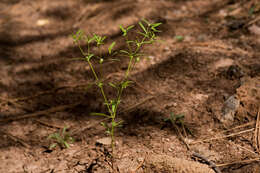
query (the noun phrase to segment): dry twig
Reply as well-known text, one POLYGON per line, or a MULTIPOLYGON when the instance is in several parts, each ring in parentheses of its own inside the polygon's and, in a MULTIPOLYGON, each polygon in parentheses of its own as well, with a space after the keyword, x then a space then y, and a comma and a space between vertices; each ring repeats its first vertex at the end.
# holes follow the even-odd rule
MULTIPOLYGON (((48 127, 59 129, 63 129, 65 127, 61 126, 54 124, 50 123, 40 120, 33 120, 36 122, 48 127)), ((69 127, 68 128, 69 130, 69 127)))
POLYGON ((211 161, 210 161, 205 157, 197 153, 193 153, 192 156, 195 157, 196 157, 202 160, 208 165, 217 173, 221 173, 220 169, 216 166, 216 164, 211 161))
POLYGON ((251 129, 246 130, 236 133, 235 133, 228 135, 224 135, 226 136, 212 138, 199 141, 197 141, 189 143, 190 144, 196 144, 205 142, 209 142, 209 141, 221 139, 230 137, 239 135, 245 133, 253 131, 255 128, 251 128, 251 129))
POLYGON ((257 114, 257 118, 256 123, 254 137, 254 145, 258 153, 260 154, 260 114, 259 116, 260 107, 259 110, 257 114))
POLYGON ((241 163, 239 164, 244 163, 250 163, 256 161, 260 161, 260 158, 253 158, 255 159, 242 160, 228 163, 220 164, 216 164, 217 167, 229 166, 230 165, 237 164, 241 163))
POLYGON ((146 155, 145 157, 142 161, 137 167, 135 170, 131 171, 131 173, 136 173, 143 165, 146 159, 146 155))
POLYGON ((241 125, 238 126, 230 129, 225 130, 219 133, 225 133, 229 131, 235 130, 241 128, 242 128, 256 124, 255 123, 255 121, 251 121, 253 122, 249 122, 245 124, 241 125))
POLYGON ((18 142, 22 145, 27 148, 28 148, 32 147, 21 139, 19 139, 19 138, 8 133, 1 130, 0 129, 0 133, 2 133, 7 136, 11 139, 16 142, 18 142))
POLYGON ((77 103, 66 105, 59 106, 55 107, 45 110, 37 112, 24 115, 16 117, 7 118, 7 119, 0 120, 0 123, 6 122, 19 120, 28 118, 35 117, 46 114, 48 114, 56 112, 62 111, 66 109, 72 108, 80 104, 82 102, 79 102, 77 103))

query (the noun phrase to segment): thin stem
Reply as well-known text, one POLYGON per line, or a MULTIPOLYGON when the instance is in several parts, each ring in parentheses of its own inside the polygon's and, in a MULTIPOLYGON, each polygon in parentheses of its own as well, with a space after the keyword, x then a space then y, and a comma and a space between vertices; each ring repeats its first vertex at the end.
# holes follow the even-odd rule
MULTIPOLYGON (((106 105, 107 105, 107 107, 111 115, 112 115, 112 112, 110 108, 108 103, 108 99, 107 98, 102 85, 99 86, 99 87, 101 91, 103 97, 106 105)), ((92 63, 88 60, 88 63, 96 80, 99 82, 100 81, 93 67, 92 63)))
POLYGON ((128 48, 129 52, 131 53, 129 54, 132 54, 132 50, 129 42, 128 35, 125 37, 128 48))
MULTIPOLYGON (((122 85, 121 86, 120 88, 117 96, 115 110, 113 118, 114 117, 116 116, 117 109, 122 95, 123 89, 124 89, 122 85)), ((127 70, 125 74, 124 80, 125 82, 128 78, 132 65, 133 58, 131 55, 127 70)))
POLYGON ((86 54, 81 47, 79 43, 78 42, 78 46, 83 56, 86 56, 86 54))
MULTIPOLYGON (((114 136, 114 132, 115 128, 114 125, 113 125, 112 125, 111 130, 111 141, 112 155, 113 158, 114 154, 114 142, 115 144, 114 136)), ((113 124, 115 123, 115 117, 112 117, 112 122, 111 120, 112 124, 113 124)))
POLYGON ((141 42, 140 46, 137 47, 135 51, 135 54, 138 53, 138 52, 144 43, 144 42, 146 38, 147 37, 143 37, 142 41, 141 42))
POLYGON ((128 77, 132 66, 132 62, 134 57, 131 55, 130 59, 127 70, 125 74, 125 76, 124 80, 127 80, 128 77))
MULTIPOLYGON (((108 110, 112 116, 112 112, 109 106, 108 100, 105 93, 102 85, 98 87, 100 88, 100 89, 106 105, 107 105, 108 110)), ((89 61, 91 60, 87 60, 88 63, 95 78, 98 82, 100 81, 95 71, 91 62, 89 61)), ((83 56, 86 56, 85 52, 84 52, 79 43, 78 42, 78 46, 83 56)), ((89 42, 88 45, 88 55, 89 53, 89 48, 90 50, 89 46, 89 42)))

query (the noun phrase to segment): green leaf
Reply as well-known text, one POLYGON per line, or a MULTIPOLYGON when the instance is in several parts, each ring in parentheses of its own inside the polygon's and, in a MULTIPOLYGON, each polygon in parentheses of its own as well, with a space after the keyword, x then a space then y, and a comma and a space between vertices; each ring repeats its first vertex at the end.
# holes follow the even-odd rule
POLYGON ((250 16, 254 14, 255 8, 255 6, 251 7, 249 10, 249 14, 250 16))
POLYGON ((151 29, 155 32, 160 32, 162 31, 155 29, 157 28, 152 27, 151 29))
POLYGON ((118 87, 114 84, 111 82, 107 83, 112 87, 117 89, 118 87))
POLYGON ((101 38, 101 42, 103 45, 103 43, 106 38, 106 36, 102 37, 101 38))
POLYGON ((176 35, 178 36, 175 36, 175 39, 179 42, 183 41, 184 39, 184 37, 180 35, 176 35))
POLYGON ((117 123, 118 128, 119 127, 122 127, 123 125, 123 121, 121 121, 117 123))
POLYGON ((60 135, 57 133, 52 133, 54 134, 50 134, 48 137, 48 139, 57 139, 60 135))
POLYGON ((116 110, 116 106, 117 104, 114 100, 111 105, 112 111, 114 114, 116 110))
POLYGON ((136 32, 139 34, 145 37, 149 37, 148 36, 147 34, 140 32, 136 32))
POLYGON ((65 147, 65 148, 69 148, 70 146, 65 140, 64 143, 63 143, 65 147))
POLYGON ((143 22, 139 22, 139 24, 143 31, 147 34, 147 30, 146 29, 142 23, 143 22))
POLYGON ((58 144, 54 143, 50 145, 49 148, 50 150, 56 147, 57 145, 58 144))
POLYGON ((104 60, 103 58, 100 58, 99 63, 102 64, 104 60))
POLYGON ((83 35, 83 31, 82 30, 78 30, 75 35, 77 40, 77 41, 81 40, 83 35))
POLYGON ((73 41, 76 42, 77 40, 77 36, 74 34, 72 34, 73 41))
POLYGON ((99 116, 109 117, 107 118, 111 117, 110 116, 103 113, 96 113, 92 112, 94 113, 90 113, 90 115, 99 116))
POLYGON ((114 40, 113 44, 112 42, 108 49, 109 50, 109 54, 113 53, 112 52, 113 47, 115 46, 116 42, 114 40))
POLYGON ((134 82, 132 81, 126 81, 122 83, 122 88, 124 89, 130 85, 130 84, 134 82))
POLYGON ((121 24, 120 26, 119 26, 122 32, 125 33, 126 31, 121 24))
POLYGON ((66 126, 65 126, 62 131, 62 135, 65 135, 67 128, 66 126))
POLYGON ((145 19, 141 19, 149 26, 152 25, 145 19))
POLYGON ((163 23, 156 23, 151 25, 153 26, 151 27, 155 28, 161 25, 163 23))
POLYGON ((102 126, 107 128, 107 124, 103 122, 100 123, 102 126))
POLYGON ((124 50, 120 50, 120 52, 125 54, 129 55, 130 53, 124 50))
POLYGON ((122 32, 123 32, 123 36, 126 36, 127 35, 127 31, 124 29, 122 25, 119 26, 122 32))
POLYGON ((128 31, 135 27, 136 26, 132 25, 128 27, 127 28, 126 30, 128 31))
POLYGON ((103 37, 98 35, 94 34, 94 36, 93 36, 97 44, 97 46, 99 46, 105 43, 102 42, 106 39, 106 36, 103 37))

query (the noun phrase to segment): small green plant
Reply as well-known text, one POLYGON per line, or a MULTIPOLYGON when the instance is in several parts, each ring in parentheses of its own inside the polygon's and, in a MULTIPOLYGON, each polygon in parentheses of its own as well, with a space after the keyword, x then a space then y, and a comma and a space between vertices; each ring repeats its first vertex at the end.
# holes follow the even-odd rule
POLYGON ((49 149, 53 149, 58 145, 62 148, 68 148, 70 147, 69 143, 73 143, 74 141, 74 140, 70 135, 67 131, 66 133, 67 127, 65 127, 58 133, 54 133, 49 135, 48 138, 49 139, 53 140, 54 141, 49 147, 49 149))
POLYGON ((190 149, 189 145, 186 141, 185 138, 187 137, 186 128, 190 134, 192 134, 191 132, 186 126, 184 122, 184 115, 182 114, 177 114, 177 115, 172 112, 171 113, 169 118, 164 119, 165 122, 169 122, 170 120, 170 122, 175 130, 176 130, 178 134, 181 141, 186 145, 188 149, 190 149), (181 126, 182 130, 180 130, 179 126, 181 126), (183 131, 184 135, 183 137, 182 133, 183 131))
POLYGON ((184 129, 188 129, 185 124, 184 121, 184 115, 182 114, 177 114, 177 115, 172 112, 171 111, 170 116, 169 118, 165 118, 164 121, 166 122, 170 122, 174 128, 176 131, 177 129, 178 134, 179 133, 182 131, 179 129, 179 125, 181 127, 183 132, 186 137, 187 135, 186 130, 184 129))
POLYGON ((184 37, 180 35, 176 35, 178 36, 175 36, 175 38, 178 42, 182 42, 184 39, 184 37))
POLYGON ((184 118, 184 115, 183 114, 179 114, 175 115, 172 111, 170 114, 170 117, 169 118, 165 118, 164 120, 165 122, 169 121, 173 124, 175 125, 179 125, 184 126, 184 120, 183 122, 184 118))
POLYGON ((117 121, 116 119, 117 117, 118 107, 121 101, 122 94, 124 90, 133 82, 129 80, 130 73, 134 68, 135 64, 139 62, 141 57, 145 56, 141 51, 144 46, 145 45, 154 43, 157 39, 156 33, 161 32, 156 28, 162 24, 160 23, 151 23, 146 20, 143 20, 138 23, 139 25, 139 31, 135 33, 137 35, 134 40, 131 40, 129 36, 129 32, 132 31, 135 26, 133 25, 126 27, 120 25, 120 29, 125 40, 126 48, 122 50, 116 51, 112 51, 116 44, 116 42, 113 42, 108 46, 107 51, 112 60, 118 60, 119 57, 124 57, 128 58, 128 65, 124 73, 124 76, 122 80, 116 83, 111 82, 107 84, 103 83, 101 75, 98 75, 94 67, 94 61, 95 59, 99 61, 99 63, 103 63, 105 58, 101 55, 101 50, 105 43, 106 36, 101 36, 94 34, 91 36, 85 35, 80 29, 77 33, 73 34, 74 43, 77 45, 83 57, 81 59, 87 62, 91 70, 96 81, 96 85, 97 85, 104 100, 104 104, 107 109, 107 113, 92 113, 92 115, 103 116, 110 120, 109 123, 102 122, 101 125, 106 128, 106 132, 110 135, 111 139, 112 157, 113 155, 115 140, 115 135, 114 137, 116 127, 122 126, 122 121, 117 121), (108 98, 104 88, 105 85, 109 86, 115 89, 116 94, 115 98, 108 98), (99 52, 95 53, 91 48, 92 44, 96 46, 99 52), (86 49, 85 51, 81 45, 81 41, 86 43, 86 49))

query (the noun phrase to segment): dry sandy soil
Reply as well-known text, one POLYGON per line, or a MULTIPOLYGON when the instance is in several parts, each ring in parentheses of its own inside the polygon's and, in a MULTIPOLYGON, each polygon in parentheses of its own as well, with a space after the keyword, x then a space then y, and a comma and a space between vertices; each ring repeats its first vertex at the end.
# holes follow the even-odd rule
MULTIPOLYGON (((17 173, 100 172, 143 173, 141 172, 184 173, 260 173, 260 123, 259 118, 260 88, 260 3, 256 0, 88 0, 1 0, 0 5, 0 148, 0 173, 17 173), (131 74, 132 85, 125 90, 119 110, 120 114, 118 118, 124 121, 123 127, 116 129, 116 145, 114 163, 114 171, 111 170, 111 148, 107 144, 105 130, 100 124, 103 118, 89 115, 92 112, 106 112, 102 98, 97 87, 93 85, 94 79, 88 66, 85 62, 72 59, 81 56, 78 48, 74 43, 70 35, 80 29, 89 34, 95 33, 107 36, 106 47, 113 41, 117 41, 116 50, 124 49, 123 40, 118 26, 136 25, 144 18, 152 22, 161 22, 159 37, 161 41, 145 48, 147 58, 141 60, 131 74), (68 149, 58 147, 52 150, 47 148, 53 141, 46 139, 49 135, 60 131, 65 125, 75 141, 68 149), (171 113, 184 115, 184 119, 173 124, 165 120, 171 113)), ((127 59, 123 59, 119 62, 111 62, 104 51, 104 64, 94 66, 106 81, 119 80, 127 66, 127 59)), ((114 90, 106 86, 106 91, 110 97, 115 96, 114 90)))

